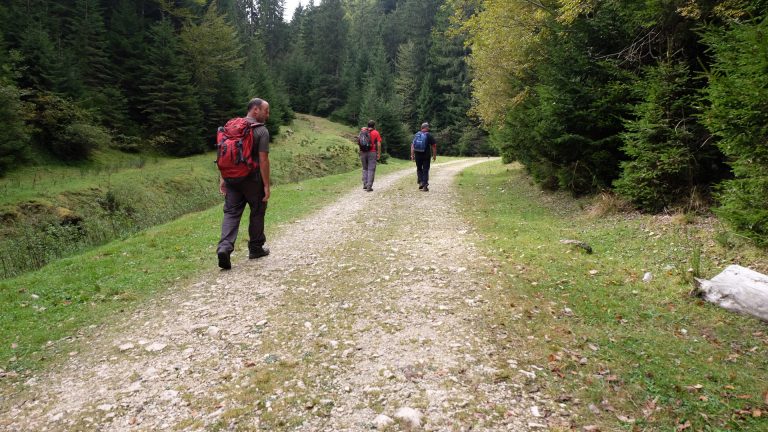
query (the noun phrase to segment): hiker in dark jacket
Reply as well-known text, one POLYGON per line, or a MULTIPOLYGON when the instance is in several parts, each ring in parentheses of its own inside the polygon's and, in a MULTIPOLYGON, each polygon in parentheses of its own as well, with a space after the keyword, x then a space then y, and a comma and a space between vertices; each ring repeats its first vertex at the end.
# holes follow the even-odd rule
POLYGON ((259 258, 269 254, 269 249, 264 247, 266 240, 264 232, 264 219, 270 194, 269 133, 267 128, 263 126, 269 118, 269 103, 259 98, 254 98, 249 102, 245 119, 250 122, 259 125, 253 128, 253 153, 252 158, 255 163, 258 156, 258 168, 252 171, 247 177, 235 179, 220 179, 220 192, 225 196, 224 209, 224 216, 222 224, 220 241, 217 250, 219 268, 226 269, 231 269, 230 255, 234 249, 242 214, 247 203, 250 208, 249 229, 249 259, 259 258))
POLYGON ((430 132, 430 127, 429 123, 425 122, 421 126, 421 130, 415 134, 411 147, 411 160, 415 160, 417 171, 417 179, 420 191, 428 192, 430 161, 430 156, 432 161, 436 161, 436 141, 430 132))

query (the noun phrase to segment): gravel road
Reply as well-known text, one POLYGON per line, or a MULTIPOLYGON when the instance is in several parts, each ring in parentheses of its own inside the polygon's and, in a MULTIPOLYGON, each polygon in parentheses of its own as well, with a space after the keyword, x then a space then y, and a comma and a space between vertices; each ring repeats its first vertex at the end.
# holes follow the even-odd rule
POLYGON ((378 178, 371 193, 357 188, 315 214, 282 227, 268 242, 272 255, 252 262, 235 255, 232 271, 212 271, 193 284, 169 292, 133 313, 96 332, 65 360, 19 385, 0 389, 0 430, 89 430, 112 431, 167 430, 360 431, 375 429, 445 431, 513 431, 548 430, 546 414, 559 408, 540 394, 529 391, 526 382, 535 371, 519 371, 516 358, 501 357, 493 331, 483 324, 483 291, 495 289, 490 280, 493 268, 479 245, 480 237, 461 215, 452 180, 462 169, 485 160, 465 160, 433 165, 430 192, 418 191, 413 168, 378 178))

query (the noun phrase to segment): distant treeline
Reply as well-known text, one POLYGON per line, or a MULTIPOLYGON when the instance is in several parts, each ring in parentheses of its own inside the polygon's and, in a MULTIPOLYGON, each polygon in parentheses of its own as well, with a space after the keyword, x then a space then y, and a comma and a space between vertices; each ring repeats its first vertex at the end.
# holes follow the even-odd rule
POLYGON ((764 245, 768 245, 768 25, 766 0, 450 0, 456 22, 469 42, 476 115, 480 117, 506 161, 519 160, 542 186, 582 194, 611 189, 647 212, 671 209, 696 210, 714 201, 718 213, 738 231, 764 245))
POLYGON ((485 135, 465 116, 470 106, 470 90, 462 38, 445 34, 452 12, 440 8, 444 0, 327 0, 297 9, 290 23, 283 19, 285 0, 11 0, 0 7, 0 174, 41 154, 68 161, 86 160, 94 148, 109 146, 126 151, 158 150, 177 157, 201 152, 212 145, 213 130, 231 116, 244 113, 244 103, 255 95, 271 101, 270 131, 291 120, 294 110, 326 116, 357 126, 375 118, 388 151, 396 156, 407 156, 410 135, 423 120, 433 123, 443 153, 489 153, 485 135))
POLYGON ((94 147, 111 146, 127 151, 140 151, 148 147, 171 155, 182 156, 204 151, 217 126, 236 113, 242 113, 250 95, 260 95, 273 101, 273 128, 293 115, 271 74, 261 43, 257 42, 257 22, 235 13, 235 2, 220 2, 209 5, 198 1, 128 0, 13 0, 0 6, 2 56, 0 78, 0 170, 30 156, 29 142, 41 155, 52 154, 54 158, 72 161, 87 159, 94 147))

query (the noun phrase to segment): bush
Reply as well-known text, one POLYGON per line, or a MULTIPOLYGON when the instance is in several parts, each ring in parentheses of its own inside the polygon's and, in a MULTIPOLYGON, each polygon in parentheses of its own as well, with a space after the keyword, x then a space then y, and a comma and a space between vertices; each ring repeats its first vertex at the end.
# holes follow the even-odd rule
POLYGON ((120 151, 128 153, 139 153, 141 150, 141 139, 138 137, 119 134, 114 136, 110 144, 111 147, 120 151))
POLYGON ((37 113, 34 120, 37 131, 37 141, 46 149, 62 160, 69 161, 87 160, 94 148, 108 146, 111 138, 105 129, 92 123, 86 112, 67 100, 52 94, 41 94, 34 101, 37 113))

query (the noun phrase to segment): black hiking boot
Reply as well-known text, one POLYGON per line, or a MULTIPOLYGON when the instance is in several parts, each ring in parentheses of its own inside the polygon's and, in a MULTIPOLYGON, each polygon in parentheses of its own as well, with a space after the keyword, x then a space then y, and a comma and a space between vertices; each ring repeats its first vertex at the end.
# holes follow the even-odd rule
POLYGON ((421 190, 424 192, 428 192, 429 191, 428 187, 429 186, 425 184, 421 190))
POLYGON ((425 186, 423 183, 419 183, 419 190, 423 190, 425 186))
POLYGON ((372 186, 368 186, 365 190, 368 192, 372 192, 373 191, 372 186))
POLYGON ((257 259, 266 256, 270 254, 270 250, 264 247, 260 247, 249 251, 249 255, 248 258, 251 259, 257 259))
POLYGON ((226 270, 232 269, 231 268, 230 254, 226 252, 218 252, 217 257, 218 255, 218 265, 221 269, 226 270))

